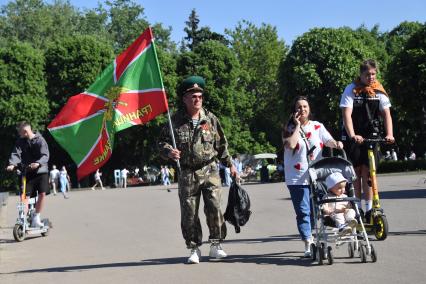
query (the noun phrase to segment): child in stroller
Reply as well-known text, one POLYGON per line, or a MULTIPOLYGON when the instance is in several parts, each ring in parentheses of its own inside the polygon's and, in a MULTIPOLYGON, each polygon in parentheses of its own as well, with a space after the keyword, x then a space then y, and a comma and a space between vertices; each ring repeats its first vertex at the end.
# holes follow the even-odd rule
POLYGON ((311 245, 312 259, 320 264, 327 260, 329 264, 333 264, 334 260, 331 244, 338 248, 346 244, 348 248, 349 257, 353 258, 357 252, 362 262, 367 262, 367 256, 371 257, 372 262, 377 261, 377 256, 373 246, 369 240, 363 223, 359 213, 359 209, 356 204, 357 198, 354 197, 353 181, 357 178, 353 166, 346 158, 345 152, 343 151, 343 157, 327 157, 319 160, 310 165, 308 170, 311 183, 311 197, 313 217, 313 225, 314 241, 311 245), (356 219, 360 222, 358 227, 356 219), (347 195, 343 193, 346 190, 347 195))
MULTIPOLYGON (((346 235, 352 234, 353 230, 357 225, 358 223, 355 218, 356 214, 349 201, 341 201, 339 202, 332 202, 323 204, 323 211, 325 215, 325 219, 328 216, 338 229, 341 236, 346 235)), ((324 198, 329 200, 336 199, 346 198, 348 196, 343 192, 345 192, 347 181, 340 172, 335 172, 328 175, 325 181, 327 187, 328 193, 324 198)))

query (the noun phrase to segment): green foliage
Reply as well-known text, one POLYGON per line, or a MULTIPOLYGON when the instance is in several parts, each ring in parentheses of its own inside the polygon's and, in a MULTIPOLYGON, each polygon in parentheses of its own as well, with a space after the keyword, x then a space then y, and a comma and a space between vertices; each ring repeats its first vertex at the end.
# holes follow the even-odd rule
POLYGON ((185 22, 187 26, 183 29, 187 34, 186 38, 185 36, 186 43, 183 44, 183 49, 187 48, 192 51, 196 47, 201 43, 208 40, 214 40, 219 41, 226 45, 228 44, 226 38, 222 35, 218 33, 211 31, 209 27, 201 27, 200 29, 198 25, 200 21, 195 9, 193 9, 187 21, 185 22))
POLYGON ((417 154, 422 155, 426 150, 425 142, 426 138, 426 25, 424 25, 409 38, 403 48, 394 58, 390 66, 389 81, 392 101, 394 104, 395 110, 398 114, 395 127, 397 140, 401 145, 405 152, 414 149, 417 154))
POLYGON ((44 128, 44 126, 49 109, 46 97, 46 83, 44 73, 44 58, 42 54, 39 50, 32 48, 29 44, 16 42, 10 42, 7 46, 0 49, 0 126, 7 128, 13 126, 20 120, 29 120, 35 128, 44 128))
POLYGON ((283 97, 279 90, 279 84, 277 78, 280 63, 284 60, 287 50, 284 42, 279 39, 276 28, 270 25, 262 24, 259 28, 247 21, 242 21, 232 30, 227 30, 226 32, 230 38, 230 44, 232 49, 235 53, 241 65, 241 74, 239 82, 244 88, 245 95, 248 99, 253 100, 253 118, 248 121, 252 133, 257 135, 257 139, 261 141, 271 141, 278 149, 281 145, 280 132, 282 118, 283 101, 283 97))
POLYGON ((285 95, 284 99, 286 118, 291 113, 290 109, 291 103, 297 95, 306 95, 310 100, 311 110, 315 118, 324 123, 327 128, 336 138, 340 127, 339 121, 341 114, 339 107, 340 96, 346 85, 350 83, 358 74, 358 67, 360 62, 367 58, 372 58, 374 54, 364 42, 357 37, 353 31, 346 28, 335 29, 327 28, 315 28, 304 34, 294 42, 288 55, 282 63, 280 74, 281 86, 281 90, 285 95))
POLYGON ((380 163, 379 164, 377 171, 379 173, 389 173, 400 172, 413 171, 426 170, 426 160, 422 159, 417 159, 419 160, 396 161, 384 161, 380 163))
POLYGON ((109 18, 107 25, 107 30, 113 40, 114 50, 118 53, 124 49, 134 41, 140 34, 144 30, 149 26, 149 24, 144 15, 144 8, 132 0, 114 0, 105 2, 108 9, 106 12, 109 18))
POLYGON ((70 37, 65 37, 57 40, 49 46, 46 52, 46 74, 48 86, 48 94, 52 109, 51 118, 56 115, 60 108, 65 104, 69 97, 77 94, 83 91, 91 85, 106 66, 113 61, 114 55, 110 45, 97 39, 92 36, 81 35, 70 37))
MULTIPOLYGON (((200 17, 192 10, 185 27, 186 36, 179 51, 170 37, 172 29, 159 23, 152 25, 165 86, 172 112, 179 108, 180 100, 177 93, 179 82, 187 75, 198 74, 206 78, 207 86, 205 105, 218 116, 223 125, 233 152, 248 153, 272 152, 281 147, 280 126, 289 113, 290 102, 296 95, 303 94, 310 98, 314 117, 324 123, 337 139, 340 126, 340 110, 338 104, 342 91, 358 74, 359 63, 366 58, 375 58, 380 64, 381 80, 389 92, 393 106, 395 136, 402 153, 414 149, 419 156, 425 151, 426 116, 425 97, 426 60, 425 25, 415 22, 403 22, 389 32, 380 33, 378 25, 368 30, 364 25, 354 30, 349 28, 315 28, 297 38, 289 51, 284 42, 278 38, 276 28, 266 23, 258 26, 243 20, 233 28, 225 31, 226 36, 212 31, 208 26, 200 26, 200 17)), ((69 97, 82 91, 95 81, 97 75, 150 24, 146 18, 143 5, 134 0, 103 0, 96 8, 80 10, 65 0, 12 0, 1 7, 0 16, 0 138, 3 146, 0 150, 0 167, 4 164, 14 139, 14 126, 17 121, 28 118, 36 128, 42 130, 57 113, 69 97)), ((161 116, 145 125, 130 128, 117 134, 114 154, 105 169, 158 162, 156 140, 167 117, 161 116)), ((49 135, 45 135, 52 150, 52 163, 68 163, 69 159, 49 135)))
POLYGON ((422 28, 422 24, 418 22, 412 22, 404 21, 397 26, 388 33, 387 32, 384 36, 386 44, 386 50, 390 57, 392 57, 399 53, 403 48, 409 38, 416 32, 422 28))
POLYGON ((206 79, 206 99, 203 105, 218 116, 225 130, 231 150, 241 153, 251 153, 260 149, 265 149, 269 150, 272 148, 268 142, 260 140, 255 140, 249 128, 249 123, 253 116, 253 105, 255 102, 252 96, 244 93, 244 85, 240 83, 241 67, 235 55, 231 50, 221 43, 213 40, 209 40, 199 44, 193 51, 184 53, 179 57, 177 69, 182 78, 195 74, 202 76, 206 79))
POLYGON ((49 4, 42 0, 18 0, 10 2, 6 5, 2 7, 0 19, 0 38, 14 39, 21 41, 31 42, 36 47, 43 48, 46 43, 61 37, 65 34, 73 34, 77 31, 75 23, 78 22, 80 17, 78 11, 67 1, 59 0, 49 4))
MULTIPOLYGON (((16 136, 15 126, 19 121, 26 120, 30 122, 35 129, 43 130, 46 123, 46 119, 49 111, 49 106, 46 97, 46 83, 44 75, 44 57, 40 51, 25 43, 15 42, 10 42, 0 49, 0 139, 2 146, 0 149, 0 168, 4 170, 16 136)), ((0 187, 8 187, 11 183, 10 179, 3 178, 5 174, 4 171, 0 171, 0 187)))
POLYGON ((378 63, 379 67, 378 79, 386 86, 387 85, 385 80, 387 71, 387 69, 390 58, 386 50, 386 45, 385 38, 383 34, 379 33, 378 29, 380 28, 376 24, 370 31, 364 26, 359 27, 359 28, 353 31, 355 37, 363 42, 363 45, 367 47, 369 51, 371 51, 373 55, 372 56, 376 61, 378 63))

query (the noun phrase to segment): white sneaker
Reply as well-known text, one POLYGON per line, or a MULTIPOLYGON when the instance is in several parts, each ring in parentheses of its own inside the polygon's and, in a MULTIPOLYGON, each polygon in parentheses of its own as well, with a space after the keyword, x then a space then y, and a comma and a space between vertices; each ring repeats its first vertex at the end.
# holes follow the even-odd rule
POLYGON ((93 191, 96 189, 93 187, 90 189, 93 191))
POLYGON ((39 215, 38 217, 36 216, 34 217, 33 218, 31 223, 31 227, 35 228, 40 227, 44 227, 44 225, 41 221, 39 215))
POLYGON ((313 242, 312 236, 311 238, 310 238, 306 240, 304 240, 305 248, 304 253, 304 257, 306 258, 310 258, 312 255, 311 249, 311 245, 313 242))
POLYGON ((210 252, 209 255, 211 258, 220 259, 227 257, 227 255, 221 246, 220 243, 213 243, 210 248, 210 252))
POLYGON ((201 252, 198 247, 196 248, 191 249, 190 256, 187 260, 187 263, 190 264, 198 264, 200 261, 201 256, 201 252))

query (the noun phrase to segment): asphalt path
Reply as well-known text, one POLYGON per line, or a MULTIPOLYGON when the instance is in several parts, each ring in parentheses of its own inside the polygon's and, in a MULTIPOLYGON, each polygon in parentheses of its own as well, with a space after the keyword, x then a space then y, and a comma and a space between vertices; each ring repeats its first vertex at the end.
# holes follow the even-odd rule
MULTIPOLYGON (((423 179, 426 173, 379 176, 381 203, 386 213, 390 229, 388 238, 384 241, 373 241, 379 258, 376 263, 361 263, 359 258, 348 259, 346 247, 334 250, 335 261, 333 265, 319 265, 303 258, 303 244, 299 239, 295 223, 295 216, 285 183, 263 184, 250 184, 244 186, 251 198, 253 213, 249 222, 237 235, 232 226, 228 224, 228 236, 223 246, 230 257, 221 261, 208 261, 209 244, 205 243, 201 248, 203 256, 200 265, 185 265, 188 253, 181 235, 179 206, 176 184, 169 193, 163 186, 135 187, 126 189, 86 190, 71 192, 68 201, 60 196, 49 195, 43 217, 49 217, 55 226, 47 237, 34 237, 18 243, 13 240, 12 229, 16 219, 17 196, 10 196, 5 217, 6 227, 0 229, 0 283, 212 283, 421 283, 426 283, 426 186, 423 179)), ((208 236, 202 207, 200 211, 205 241, 208 236)), ((224 210, 226 205, 228 189, 224 188, 222 202, 224 210)))

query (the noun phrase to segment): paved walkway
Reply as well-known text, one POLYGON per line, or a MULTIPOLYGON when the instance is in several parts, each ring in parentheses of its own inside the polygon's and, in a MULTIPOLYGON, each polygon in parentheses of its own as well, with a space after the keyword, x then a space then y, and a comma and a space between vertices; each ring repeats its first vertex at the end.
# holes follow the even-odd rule
MULTIPOLYGON (((389 220, 390 236, 383 242, 374 241, 379 258, 377 263, 360 264, 359 259, 348 259, 346 247, 335 251, 335 265, 318 266, 301 257, 303 244, 298 239, 293 210, 287 189, 282 183, 270 184, 253 184, 245 186, 251 197, 253 209, 252 218, 240 234, 236 234, 232 226, 228 226, 228 236, 224 246, 230 257, 223 261, 208 262, 208 244, 202 246, 203 260, 199 265, 184 265, 188 253, 180 234, 178 197, 176 188, 169 192, 159 186, 118 189, 110 189, 103 191, 85 191, 71 192, 70 199, 66 200, 59 195, 49 197, 44 215, 52 220, 54 227, 48 237, 36 237, 17 244, 13 239, 12 230, 16 217, 16 196, 10 196, 6 219, 7 227, 0 230, 0 283, 169 283, 374 283, 424 283, 426 278, 426 184, 419 182, 425 174, 380 176, 379 181, 382 190, 381 201, 389 220)), ((200 209, 201 217, 206 240, 207 234, 203 213, 200 209)), ((223 209, 226 203, 228 190, 224 188, 223 209)))

